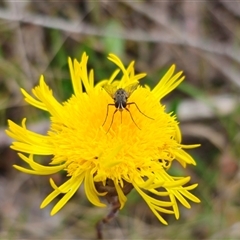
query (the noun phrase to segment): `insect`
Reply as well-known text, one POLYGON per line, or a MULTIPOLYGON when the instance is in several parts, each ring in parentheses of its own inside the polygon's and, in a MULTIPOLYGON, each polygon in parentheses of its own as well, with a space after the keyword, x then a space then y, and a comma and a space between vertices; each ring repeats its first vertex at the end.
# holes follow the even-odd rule
POLYGON ((112 119, 109 128, 107 132, 108 133, 112 125, 114 120, 114 116, 117 111, 120 111, 121 115, 121 123, 122 121, 122 111, 125 109, 129 113, 132 120, 136 126, 137 128, 141 130, 138 126, 134 120, 130 111, 126 106, 135 105, 139 112, 146 117, 150 119, 154 120, 153 118, 149 117, 141 111, 135 102, 127 102, 132 93, 135 91, 139 84, 140 83, 136 82, 127 86, 126 88, 119 88, 118 90, 116 85, 113 85, 107 84, 103 86, 104 90, 113 98, 114 102, 115 103, 109 104, 107 106, 107 111, 106 116, 104 122, 102 126, 105 124, 108 116, 109 106, 115 106, 116 109, 115 110, 112 116, 112 119))

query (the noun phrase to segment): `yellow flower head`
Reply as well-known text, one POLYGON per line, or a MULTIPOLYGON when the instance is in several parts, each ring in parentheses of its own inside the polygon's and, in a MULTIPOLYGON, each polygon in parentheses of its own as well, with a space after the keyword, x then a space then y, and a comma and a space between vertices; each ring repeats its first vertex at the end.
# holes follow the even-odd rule
POLYGON ((181 144, 181 133, 174 115, 165 112, 165 106, 161 105, 160 100, 175 88, 183 81, 182 72, 174 74, 175 66, 171 67, 152 91, 149 87, 138 85, 140 79, 147 74, 134 74, 134 61, 126 68, 117 56, 110 54, 108 59, 117 65, 117 69, 110 78, 94 85, 93 69, 88 74, 87 67, 88 56, 84 53, 80 62, 69 59, 69 66, 74 93, 68 101, 60 103, 54 98, 52 92, 46 84, 42 75, 38 86, 32 90, 34 97, 28 94, 25 90, 21 89, 26 101, 30 104, 49 113, 51 124, 47 135, 41 135, 26 129, 26 118, 22 122, 22 127, 9 120, 9 128, 6 132, 12 138, 16 140, 10 148, 23 153, 19 153, 20 158, 30 165, 30 169, 15 165, 16 169, 26 173, 40 175, 48 175, 64 170, 68 179, 63 185, 57 187, 51 178, 50 183, 54 190, 45 199, 41 204, 41 208, 46 206, 61 193, 65 194, 52 209, 51 215, 55 214, 62 208, 83 183, 87 198, 93 204, 99 207, 105 207, 99 197, 104 196, 108 199, 112 196, 118 196, 121 209, 127 200, 126 195, 134 188, 142 197, 156 216, 162 223, 167 224, 160 213, 174 214, 177 219, 179 218, 178 201, 187 208, 191 207, 186 199, 196 202, 200 202, 198 198, 189 192, 197 186, 197 184, 183 186, 189 181, 191 177, 178 177, 170 176, 167 172, 173 161, 177 160, 184 168, 188 164, 195 164, 195 160, 182 149, 195 147, 199 145, 186 146, 181 144), (44 166, 34 161, 34 155, 53 155, 52 159, 48 166, 44 166), (117 78, 121 70, 121 77, 117 78))

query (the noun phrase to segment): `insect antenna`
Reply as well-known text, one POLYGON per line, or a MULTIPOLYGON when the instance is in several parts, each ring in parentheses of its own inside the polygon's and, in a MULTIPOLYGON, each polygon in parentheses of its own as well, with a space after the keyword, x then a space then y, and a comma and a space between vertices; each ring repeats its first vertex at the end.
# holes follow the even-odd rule
MULTIPOLYGON (((141 111, 135 102, 129 102, 131 103, 127 103, 127 105, 130 105, 134 104, 140 113, 146 117, 150 119, 154 120, 154 119, 148 116, 141 111)), ((126 110, 128 110, 127 107, 126 110)))

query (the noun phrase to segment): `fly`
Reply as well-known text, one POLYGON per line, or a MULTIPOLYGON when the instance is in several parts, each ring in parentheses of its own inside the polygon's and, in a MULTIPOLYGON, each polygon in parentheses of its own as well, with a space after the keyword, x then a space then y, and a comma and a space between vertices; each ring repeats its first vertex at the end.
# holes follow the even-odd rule
POLYGON ((141 111, 135 102, 127 102, 132 93, 135 91, 139 84, 140 83, 136 82, 127 86, 125 89, 121 88, 117 89, 116 85, 111 85, 107 84, 103 86, 104 90, 113 98, 114 102, 115 103, 109 104, 107 106, 107 111, 106 116, 104 122, 102 126, 105 124, 108 116, 109 106, 115 106, 116 109, 115 110, 112 116, 112 120, 111 121, 110 126, 107 132, 108 133, 112 125, 114 120, 114 116, 117 111, 120 111, 121 115, 121 124, 122 122, 122 111, 125 109, 129 113, 132 120, 136 126, 137 128, 141 130, 138 126, 134 120, 130 111, 127 107, 127 106, 132 105, 134 104, 140 113, 146 117, 150 119, 154 120, 153 118, 149 117, 141 111))

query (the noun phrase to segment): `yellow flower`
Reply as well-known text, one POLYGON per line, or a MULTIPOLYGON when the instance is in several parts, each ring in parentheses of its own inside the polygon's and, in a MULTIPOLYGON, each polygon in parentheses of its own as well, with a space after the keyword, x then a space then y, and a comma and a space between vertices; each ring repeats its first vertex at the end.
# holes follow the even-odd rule
POLYGON ((105 204, 101 202, 100 197, 104 195, 108 199, 112 196, 118 196, 121 210, 127 199, 126 195, 134 188, 142 197, 156 216, 164 224, 168 224, 160 214, 174 214, 178 220, 179 216, 178 201, 187 208, 191 208, 187 200, 199 203, 199 199, 189 192, 197 186, 197 184, 183 186, 190 181, 190 177, 173 177, 166 172, 171 166, 172 162, 176 160, 184 167, 188 164, 196 165, 194 159, 182 149, 197 147, 199 145, 181 145, 181 133, 174 115, 165 112, 165 107, 159 102, 166 95, 178 86, 184 79, 181 72, 174 75, 175 65, 171 67, 153 90, 146 86, 139 86, 134 88, 129 99, 123 98, 129 95, 121 95, 123 102, 133 103, 119 109, 109 104, 114 104, 114 100, 107 90, 110 86, 115 91, 120 88, 126 89, 130 86, 135 86, 146 74, 134 74, 134 61, 126 68, 117 56, 110 54, 108 59, 117 65, 117 69, 108 80, 103 80, 94 86, 94 75, 92 69, 88 74, 87 67, 88 56, 84 53, 80 61, 68 59, 74 93, 68 101, 60 103, 54 98, 52 92, 46 84, 43 76, 41 76, 39 86, 35 87, 32 91, 35 98, 28 94, 25 90, 21 89, 26 101, 33 106, 45 111, 49 112, 51 124, 46 136, 27 130, 25 118, 20 126, 9 120, 9 128, 6 132, 12 138, 17 141, 12 144, 11 148, 19 152, 19 157, 29 165, 30 169, 15 165, 16 169, 29 174, 48 175, 61 171, 65 172, 68 179, 63 185, 57 186, 51 178, 50 183, 54 190, 45 199, 41 205, 42 209, 61 193, 65 194, 52 209, 51 215, 55 214, 63 207, 83 183, 87 198, 94 205, 105 208, 105 204), (52 159, 48 166, 44 166, 34 161, 34 155, 53 155, 52 159), (117 78, 121 70, 122 76, 117 78))

